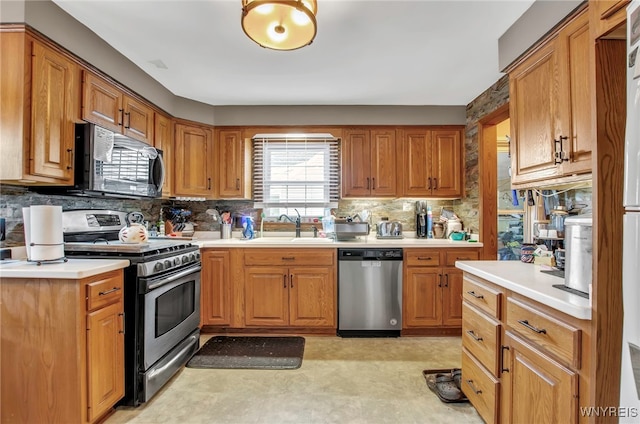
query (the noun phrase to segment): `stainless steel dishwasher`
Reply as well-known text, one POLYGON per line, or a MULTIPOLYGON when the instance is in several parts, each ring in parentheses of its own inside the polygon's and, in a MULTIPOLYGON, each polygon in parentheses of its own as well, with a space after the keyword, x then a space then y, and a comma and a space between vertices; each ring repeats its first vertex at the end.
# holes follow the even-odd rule
POLYGON ((402 272, 403 250, 398 248, 378 249, 370 249, 338 249, 339 260, 338 265, 338 335, 344 337, 370 337, 399 336, 402 325, 402 272))

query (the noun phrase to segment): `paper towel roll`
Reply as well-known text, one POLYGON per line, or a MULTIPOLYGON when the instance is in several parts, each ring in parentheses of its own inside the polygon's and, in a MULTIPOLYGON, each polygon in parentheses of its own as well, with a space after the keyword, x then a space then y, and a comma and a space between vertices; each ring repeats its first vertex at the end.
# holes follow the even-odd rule
POLYGON ((25 242, 25 246, 27 254, 27 259, 31 259, 31 253, 30 249, 31 239, 30 231, 31 227, 30 220, 30 207, 22 207, 23 215, 23 222, 25 242))
POLYGON ((42 261, 60 259, 64 257, 64 252, 62 222, 62 206, 38 205, 27 208, 23 208, 23 215, 25 218, 25 239, 27 246, 27 254, 30 261, 42 261), (24 209, 30 209, 26 215, 24 209))

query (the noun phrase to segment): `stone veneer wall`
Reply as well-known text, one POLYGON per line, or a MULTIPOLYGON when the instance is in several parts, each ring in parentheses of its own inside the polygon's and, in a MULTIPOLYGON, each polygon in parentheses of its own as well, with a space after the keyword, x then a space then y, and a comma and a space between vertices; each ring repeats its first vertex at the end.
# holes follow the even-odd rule
MULTIPOLYGON (((254 209, 252 201, 228 201, 184 202, 168 200, 140 200, 108 199, 54 195, 44 195, 32 192, 23 187, 0 185, 0 216, 6 220, 6 240, 0 243, 0 247, 10 247, 24 244, 24 238, 22 220, 22 207, 42 204, 61 205, 65 209, 107 209, 127 211, 141 211, 148 220, 157 221, 161 207, 172 206, 192 210, 193 222, 197 224, 196 231, 217 231, 219 227, 205 211, 216 206, 220 210, 229 210, 239 214, 249 214, 258 222, 259 212, 254 209)), ((508 101, 508 77, 504 76, 487 90, 467 105, 467 115, 465 143, 465 197, 457 200, 429 200, 428 204, 432 206, 434 217, 438 216, 442 207, 450 208, 461 218, 465 228, 477 234, 479 226, 478 151, 477 123, 479 119, 494 111, 508 101)), ((372 213, 371 222, 375 224, 383 217, 402 222, 404 231, 415 231, 415 202, 422 199, 348 199, 340 201, 335 214, 339 216, 352 216, 366 208, 372 213)), ((292 229, 288 226, 284 230, 289 231, 292 229)))

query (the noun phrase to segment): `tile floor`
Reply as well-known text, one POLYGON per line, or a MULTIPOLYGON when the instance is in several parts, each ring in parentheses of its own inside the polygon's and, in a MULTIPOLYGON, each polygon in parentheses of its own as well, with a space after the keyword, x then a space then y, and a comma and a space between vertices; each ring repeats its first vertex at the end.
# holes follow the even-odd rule
MULTIPOLYGON (((180 423, 236 424, 255 423, 277 424, 334 423, 347 424, 408 423, 480 423, 484 422, 469 403, 444 404, 427 387, 422 373, 424 369, 460 367, 461 342, 459 337, 348 338, 306 336, 305 349, 302 366, 296 370, 228 370, 183 368, 150 402, 138 408, 120 407, 105 423, 180 423)), ((208 335, 202 337, 201 344, 208 339, 208 335)))

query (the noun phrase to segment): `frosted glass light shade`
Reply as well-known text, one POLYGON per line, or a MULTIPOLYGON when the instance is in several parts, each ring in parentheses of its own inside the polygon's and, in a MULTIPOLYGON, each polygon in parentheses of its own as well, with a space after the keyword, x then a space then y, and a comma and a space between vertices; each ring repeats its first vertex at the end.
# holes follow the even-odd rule
POLYGON ((315 16, 317 12, 317 0, 242 0, 242 27, 246 35, 262 47, 278 50, 294 50, 310 44, 314 40, 317 30, 317 24, 315 16))

